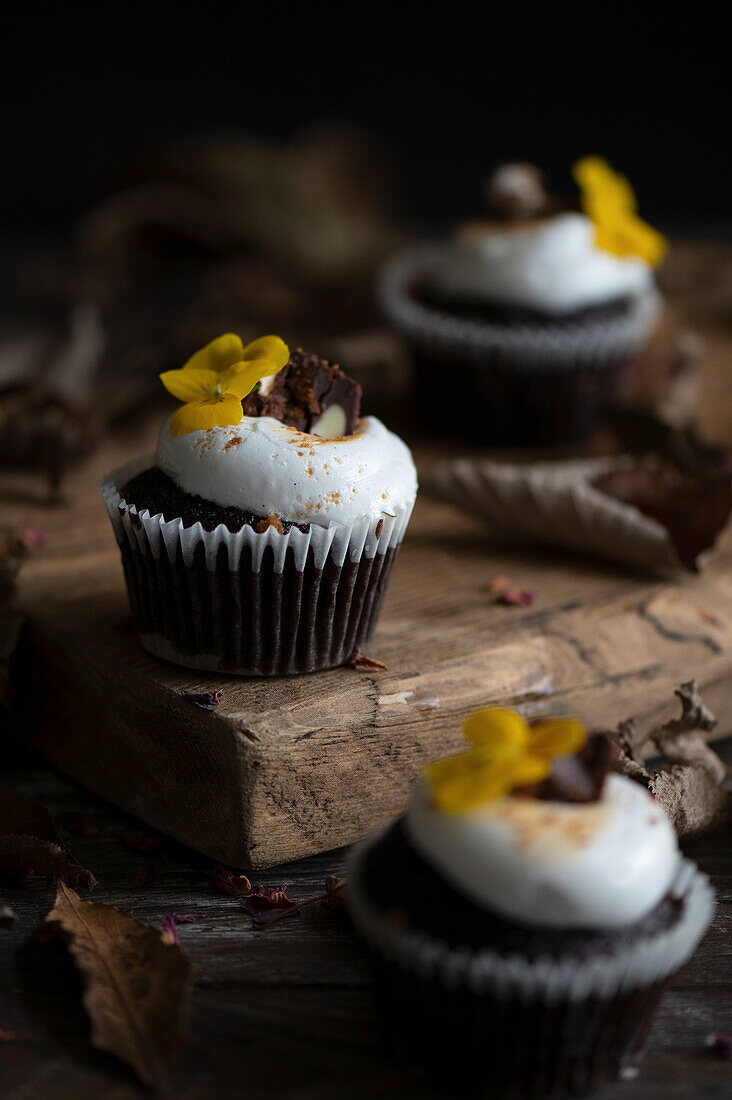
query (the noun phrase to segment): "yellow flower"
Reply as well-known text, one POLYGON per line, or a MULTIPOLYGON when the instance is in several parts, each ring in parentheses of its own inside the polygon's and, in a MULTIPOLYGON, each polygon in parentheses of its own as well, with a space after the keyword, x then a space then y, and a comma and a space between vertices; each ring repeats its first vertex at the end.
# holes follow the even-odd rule
POLYGON ((226 334, 217 338, 194 354, 181 369, 168 370, 160 375, 160 379, 171 394, 186 404, 173 415, 170 426, 171 435, 176 436, 220 426, 235 425, 241 421, 243 414, 241 402, 263 378, 276 374, 286 365, 290 355, 288 346, 277 336, 264 336, 244 347, 240 338, 233 334, 226 334))
POLYGON ((573 718, 548 719, 530 726, 518 712, 503 708, 487 708, 476 713, 465 722, 463 730, 472 747, 469 751, 434 763, 427 768, 426 775, 431 785, 433 805, 442 812, 457 813, 507 795, 514 788, 535 785, 550 776, 552 757, 575 753, 584 746, 587 736, 584 727, 573 718))
POLYGON ((582 209, 595 224, 595 243, 599 248, 619 256, 637 256, 656 266, 661 262, 667 247, 666 239, 638 216, 636 198, 628 179, 613 171, 603 158, 590 156, 580 159, 573 167, 573 175, 580 188, 582 209))

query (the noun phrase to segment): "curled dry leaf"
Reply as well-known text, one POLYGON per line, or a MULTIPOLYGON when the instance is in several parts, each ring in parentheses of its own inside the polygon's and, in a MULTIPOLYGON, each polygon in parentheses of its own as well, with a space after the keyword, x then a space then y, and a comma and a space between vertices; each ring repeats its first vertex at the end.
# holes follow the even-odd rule
POLYGON ((251 883, 247 876, 242 874, 236 874, 219 864, 210 875, 209 882, 212 888, 219 890, 233 896, 237 896, 246 895, 251 893, 251 883))
POLYGON ((422 480, 423 492, 487 519, 499 529, 539 542, 559 545, 649 570, 698 569, 701 555, 710 548, 728 520, 732 506, 732 476, 724 464, 685 473, 654 460, 650 463, 626 457, 515 465, 466 460, 437 464, 422 480))
POLYGON ((387 665, 379 660, 369 657, 363 654, 357 645, 348 663, 357 670, 362 671, 388 671, 387 665))
POLYGON ((174 1052, 180 1038, 181 1020, 191 978, 189 962, 178 946, 162 942, 159 930, 146 926, 106 904, 82 900, 70 887, 60 883, 54 907, 45 922, 64 937, 84 983, 83 1003, 91 1021, 91 1043, 96 1048, 110 1052, 129 1064, 143 1083, 149 1087, 162 1088, 167 1081, 174 1052))
POLYGON ((620 754, 616 769, 645 785, 664 807, 680 836, 697 834, 722 823, 732 812, 732 787, 729 771, 707 742, 707 735, 716 727, 716 718, 702 702, 695 680, 679 686, 675 693, 681 702, 683 714, 644 735, 640 734, 632 719, 618 725, 620 754), (664 755, 669 765, 649 770, 643 761, 648 753, 664 755))
POLYGON ((51 877, 75 884, 82 882, 91 890, 97 883, 95 876, 88 870, 80 866, 64 848, 54 826, 49 812, 40 800, 35 797, 8 791, 0 791, 0 873, 6 872, 26 879, 36 877, 51 877))

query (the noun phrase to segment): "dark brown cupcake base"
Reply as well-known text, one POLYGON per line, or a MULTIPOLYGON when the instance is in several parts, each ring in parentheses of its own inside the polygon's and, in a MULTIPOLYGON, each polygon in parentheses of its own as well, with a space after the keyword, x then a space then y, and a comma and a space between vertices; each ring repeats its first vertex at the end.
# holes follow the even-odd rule
POLYGON ((549 1005, 475 994, 462 987, 453 990, 436 981, 433 987, 392 963, 377 959, 375 963, 377 999, 386 1053, 420 1067, 429 1081, 446 1094, 492 1098, 500 1096, 538 1097, 587 1095, 602 1085, 617 1080, 623 1070, 635 1067, 666 981, 605 1000, 562 1001, 549 1005))
POLYGON ((472 439, 489 446, 549 446, 580 441, 597 429, 607 413, 624 360, 555 367, 545 362, 520 363, 496 350, 492 354, 484 353, 479 363, 460 360, 459 356, 451 357, 449 363, 414 347, 412 354, 415 369, 417 409, 422 423, 441 435, 472 439))
MULTIPOLYGON (((372 946, 380 1022, 387 1053, 423 1070, 426 1079, 446 1093, 480 1097, 585 1095, 637 1063, 656 1005, 668 980, 666 975, 650 984, 600 997, 584 995, 573 1001, 566 992, 551 999, 541 994, 520 996, 506 986, 475 989, 462 977, 446 978, 446 966, 426 963, 415 970, 410 952, 397 949, 387 957, 375 949, 368 927, 360 926, 372 946)), ((637 944, 648 943, 678 925, 684 904, 668 895, 649 914, 627 929, 607 931, 569 930, 521 926, 479 907, 449 885, 413 848, 399 822, 365 850, 349 876, 349 889, 364 894, 372 911, 367 921, 385 922, 398 938, 422 937, 457 956, 470 957, 486 948, 508 960, 570 962, 577 970, 599 959, 612 959, 637 944)))
POLYGON ((341 567, 328 557, 321 570, 316 568, 310 551, 303 570, 297 570, 289 550, 281 573, 275 572, 273 550, 266 548, 259 572, 253 572, 251 548, 244 547, 237 571, 229 570, 227 548, 221 545, 214 570, 207 568, 203 541, 197 546, 190 564, 186 565, 180 550, 172 561, 164 552, 157 558, 126 541, 120 549, 132 612, 144 644, 152 651, 184 665, 246 675, 293 675, 337 667, 349 661, 356 647, 366 647, 374 630, 398 547, 390 547, 386 552, 354 562, 347 558, 341 567))

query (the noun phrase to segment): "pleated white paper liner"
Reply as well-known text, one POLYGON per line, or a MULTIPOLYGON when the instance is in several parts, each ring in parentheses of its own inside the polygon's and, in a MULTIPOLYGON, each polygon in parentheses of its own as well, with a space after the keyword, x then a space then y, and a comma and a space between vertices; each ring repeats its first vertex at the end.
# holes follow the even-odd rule
POLYGON ((429 496, 451 503, 484 519, 499 530, 632 565, 642 570, 667 572, 684 568, 668 531, 660 522, 644 514, 635 506, 612 497, 595 487, 594 482, 607 471, 632 467, 637 463, 628 456, 620 457, 513 465, 477 460, 461 460, 436 465, 420 478, 422 491, 429 496))
POLYGON ((312 524, 306 533, 294 527, 284 535, 269 527, 263 534, 246 525, 234 534, 222 524, 209 533, 198 523, 186 528, 180 518, 167 521, 124 502, 119 490, 131 477, 154 464, 154 457, 145 455, 111 472, 103 481, 102 492, 120 547, 130 602, 143 645, 155 655, 189 667, 245 675, 287 675, 344 665, 356 647, 367 646, 376 623, 394 560, 414 504, 348 525, 332 523, 326 528, 312 524))
POLYGON ((516 954, 503 956, 488 949, 455 948, 423 931, 406 928, 389 921, 368 896, 361 873, 364 856, 381 834, 369 839, 351 853, 348 870, 348 908, 354 924, 369 946, 376 962, 377 989, 383 1026, 394 1049, 421 1064, 431 1077, 445 1085, 492 1097, 506 1090, 524 1095, 581 1094, 605 1081, 613 1080, 637 1059, 659 998, 668 979, 692 954, 714 915, 714 893, 707 878, 690 861, 682 860, 671 893, 684 902, 675 926, 608 954, 589 959, 542 957, 532 961, 516 954))
POLYGON ((612 398, 620 368, 646 343, 660 316, 663 301, 655 289, 640 295, 618 316, 542 325, 503 326, 450 314, 422 303, 414 295, 414 287, 427 279, 445 257, 447 245, 434 242, 416 246, 392 259, 381 272, 377 294, 385 315, 411 346, 416 363, 418 407, 425 422, 443 434, 470 434, 488 443, 544 444, 577 440, 594 430, 603 407, 612 398))

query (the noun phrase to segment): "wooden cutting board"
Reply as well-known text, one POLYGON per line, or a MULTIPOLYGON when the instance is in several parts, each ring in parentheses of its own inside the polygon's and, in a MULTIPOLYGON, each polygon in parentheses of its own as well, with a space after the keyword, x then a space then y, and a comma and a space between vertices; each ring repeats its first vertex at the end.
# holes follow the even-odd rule
POLYGON ((723 714, 732 712, 732 546, 718 551, 705 574, 667 582, 638 578, 621 569, 544 550, 510 549, 493 541, 479 521, 421 500, 399 557, 371 653, 388 664, 388 672, 359 672, 348 668, 302 677, 251 680, 193 672, 155 660, 140 648, 133 630, 124 626, 127 607, 118 550, 97 490, 101 473, 120 459, 119 445, 78 473, 67 492, 74 505, 56 509, 46 523, 48 544, 24 569, 21 593, 29 616, 17 686, 19 734, 64 772, 159 829, 221 861, 243 867, 264 867, 352 841, 402 810, 413 782, 428 760, 458 749, 461 722, 471 710, 493 701, 518 705, 531 715, 571 711, 592 724, 611 724, 631 715, 647 720, 672 707, 672 689, 679 680, 697 677, 709 704, 723 714), (496 574, 508 574, 519 586, 536 590, 536 604, 523 608, 497 606, 486 586, 496 574), (224 689, 218 710, 205 712, 180 696, 182 690, 224 689))
MULTIPOLYGON (((48 543, 24 568, 20 593, 29 618, 18 667, 17 732, 60 769, 151 825, 220 861, 245 868, 265 867, 353 841, 402 810, 414 780, 428 760, 458 749, 461 722, 475 707, 498 702, 518 705, 529 715, 572 712, 592 725, 612 725, 632 715, 648 722, 674 710, 672 691, 678 681, 696 677, 707 702, 720 716, 720 736, 732 731, 732 539, 724 540, 704 574, 663 581, 634 576, 626 570, 550 550, 503 545, 475 518, 420 499, 397 564, 370 654, 386 662, 388 672, 337 671, 277 680, 251 680, 197 673, 155 660, 140 649, 133 630, 120 628, 127 607, 118 550, 98 489, 103 473, 153 446, 154 426, 109 442, 67 485, 67 503, 49 510, 27 501, 18 482, 5 479, 2 519, 15 524, 42 523, 48 543), (537 594, 532 607, 498 607, 486 586, 499 573, 537 594), (224 689, 217 711, 203 711, 180 696, 182 690, 224 689)), ((689 319, 706 321, 708 348, 705 382, 707 426, 724 442, 732 407, 729 334, 707 317, 709 298, 689 307, 689 319)), ((450 452, 417 451, 420 467, 450 452)))

